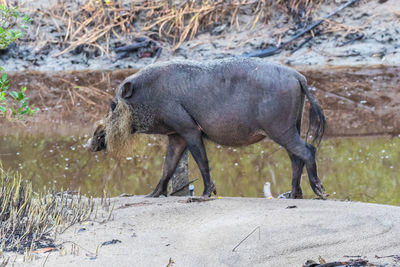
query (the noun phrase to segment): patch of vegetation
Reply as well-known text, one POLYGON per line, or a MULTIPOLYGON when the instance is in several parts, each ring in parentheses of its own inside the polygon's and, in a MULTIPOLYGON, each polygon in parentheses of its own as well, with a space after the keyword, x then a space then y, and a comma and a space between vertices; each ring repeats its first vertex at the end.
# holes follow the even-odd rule
POLYGON ((75 224, 89 219, 94 209, 94 203, 92 198, 83 198, 80 194, 72 195, 64 191, 57 193, 53 190, 46 190, 42 193, 37 193, 33 191, 31 182, 23 180, 20 174, 9 175, 0 165, 0 247, 2 251, 26 252, 29 253, 38 248, 42 248, 55 247, 54 240, 55 234, 60 233, 69 227, 75 224))
MULTIPOLYGON (((20 118, 25 115, 31 115, 37 112, 37 110, 29 106, 28 99, 25 94, 26 90, 26 87, 22 87, 19 91, 8 91, 10 85, 4 68, 0 66, 0 115, 5 115, 9 111, 14 117, 18 117, 20 118)), ((28 27, 27 24, 32 20, 26 15, 20 14, 17 8, 10 8, 0 4, 0 49, 5 49, 12 43, 24 36, 25 32, 23 31, 28 27)))

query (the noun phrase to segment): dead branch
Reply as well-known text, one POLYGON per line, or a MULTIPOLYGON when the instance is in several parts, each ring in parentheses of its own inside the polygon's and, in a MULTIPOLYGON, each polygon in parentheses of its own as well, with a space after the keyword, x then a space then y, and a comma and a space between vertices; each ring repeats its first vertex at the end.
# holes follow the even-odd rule
POLYGON ((249 233, 246 237, 239 242, 238 245, 235 246, 232 250, 232 252, 235 252, 236 249, 249 237, 258 229, 259 231, 259 240, 260 238, 260 226, 257 226, 253 231, 249 233))
POLYGON ((172 196, 177 193, 184 189, 185 188, 189 185, 193 183, 199 179, 197 178, 193 180, 188 182, 176 190, 171 193, 170 192, 170 196, 172 196))

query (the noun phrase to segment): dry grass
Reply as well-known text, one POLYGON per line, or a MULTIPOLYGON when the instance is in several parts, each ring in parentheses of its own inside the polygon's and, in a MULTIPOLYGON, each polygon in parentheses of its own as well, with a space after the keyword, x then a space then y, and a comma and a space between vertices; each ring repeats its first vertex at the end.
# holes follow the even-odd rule
POLYGON ((65 192, 58 193, 48 190, 40 194, 34 192, 31 183, 23 180, 20 174, 10 175, 4 171, 0 164, 0 227, 1 251, 6 251, 25 252, 28 256, 34 250, 38 248, 49 247, 55 247, 54 240, 55 234, 60 233, 72 225, 89 219, 92 213, 94 206, 93 199, 82 197, 79 193, 76 195, 72 195, 65 192))
POLYGON ((77 9, 76 3, 70 3, 62 1, 47 10, 29 10, 37 15, 34 19, 38 25, 34 39, 43 46, 45 42, 58 45, 62 50, 57 56, 75 49, 80 49, 84 46, 103 55, 109 55, 111 45, 110 40, 112 36, 124 43, 128 35, 132 41, 135 36, 147 36, 152 38, 170 42, 175 50, 185 41, 191 39, 201 32, 212 29, 220 25, 226 24, 232 27, 247 29, 253 27, 258 23, 267 23, 274 9, 277 8, 302 21, 308 20, 315 9, 323 0, 237 0, 233 1, 217 0, 202 1, 198 0, 175 1, 163 0, 141 0, 133 1, 111 0, 105 1, 89 0, 77 9), (55 40, 44 36, 40 37, 40 27, 55 28, 58 34, 55 40), (242 26, 239 17, 243 12, 250 13, 252 19, 242 26))

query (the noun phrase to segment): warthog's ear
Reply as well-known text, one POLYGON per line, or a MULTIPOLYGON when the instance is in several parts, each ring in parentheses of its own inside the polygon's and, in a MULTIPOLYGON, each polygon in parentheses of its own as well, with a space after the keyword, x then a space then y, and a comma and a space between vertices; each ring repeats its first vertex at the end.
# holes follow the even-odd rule
POLYGON ((132 96, 133 92, 133 84, 131 82, 127 82, 122 86, 121 91, 120 97, 123 98, 128 98, 132 96))

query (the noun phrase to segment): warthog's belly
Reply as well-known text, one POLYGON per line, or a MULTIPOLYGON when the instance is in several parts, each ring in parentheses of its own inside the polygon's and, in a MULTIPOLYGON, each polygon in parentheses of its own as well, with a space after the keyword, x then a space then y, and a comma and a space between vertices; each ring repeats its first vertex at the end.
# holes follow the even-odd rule
POLYGON ((256 143, 260 141, 266 137, 265 135, 259 135, 247 136, 247 138, 235 138, 234 136, 230 136, 214 135, 210 136, 205 133, 204 133, 206 138, 218 144, 226 146, 245 146, 250 145, 256 143))
POLYGON ((240 116, 231 116, 231 117, 226 114, 223 116, 211 116, 206 120, 202 122, 197 122, 200 128, 206 138, 211 140, 216 143, 223 145, 230 146, 243 146, 252 144, 257 142, 268 136, 263 130, 258 127, 256 123, 250 122, 250 118, 246 119, 240 116))

